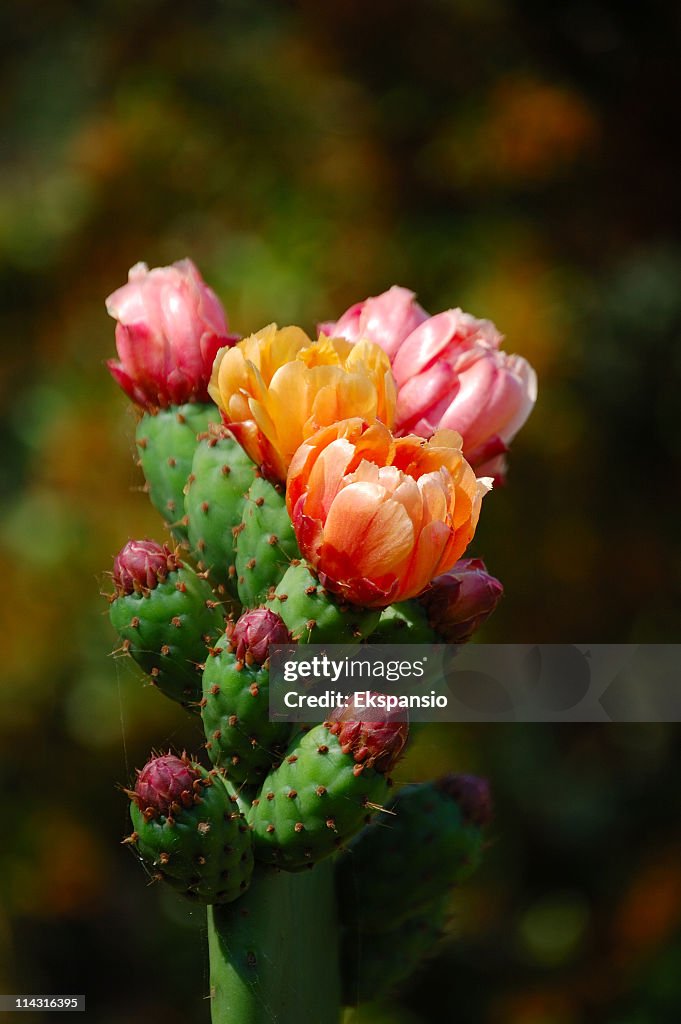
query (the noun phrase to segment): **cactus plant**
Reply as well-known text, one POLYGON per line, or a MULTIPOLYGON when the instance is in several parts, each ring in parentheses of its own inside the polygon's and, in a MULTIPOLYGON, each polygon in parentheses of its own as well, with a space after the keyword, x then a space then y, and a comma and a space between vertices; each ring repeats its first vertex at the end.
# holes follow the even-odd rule
POLYGON ((371 634, 380 620, 380 610, 363 608, 344 602, 325 588, 305 563, 294 561, 283 575, 266 606, 279 613, 295 640, 301 643, 355 643, 371 634))
POLYGON ((220 596, 231 595, 234 599, 238 596, 235 564, 235 531, 241 522, 246 493, 254 479, 256 466, 228 432, 218 428, 202 438, 196 448, 186 486, 184 503, 189 544, 201 568, 206 571, 211 582, 220 596))
POLYGON ((365 824, 387 799, 390 784, 387 774, 400 755, 406 742, 408 728, 404 722, 362 722, 352 703, 338 715, 295 738, 284 755, 281 765, 267 776, 248 816, 252 828, 255 853, 259 860, 290 870, 301 870, 335 852, 365 824))
POLYGON ((198 435, 205 433, 218 416, 216 408, 208 404, 188 403, 181 406, 144 414, 137 425, 136 434, 136 444, 150 499, 169 526, 173 536, 180 544, 188 541, 187 525, 184 519, 184 491, 198 441, 198 435))
POLYGON ((248 608, 256 607, 267 599, 270 589, 277 585, 294 559, 301 559, 294 530, 286 508, 285 494, 282 487, 259 476, 252 484, 246 495, 241 521, 236 538, 236 569, 238 594, 242 605, 248 608))
POLYGON ((152 870, 154 879, 166 881, 188 898, 209 904, 227 903, 237 898, 247 889, 253 869, 253 857, 250 832, 246 826, 233 789, 217 770, 208 771, 184 755, 181 759, 170 754, 152 758, 138 774, 134 790, 128 791, 133 831, 125 840, 136 848, 142 860, 152 870))
MULTIPOLYGON (((110 617, 122 645, 164 695, 201 715, 210 767, 169 753, 151 757, 128 792, 133 831, 126 839, 152 874, 188 898, 207 904, 212 1024, 337 1024, 341 1005, 387 994, 435 947, 445 922, 448 892, 472 871, 481 857, 483 828, 489 817, 489 793, 482 781, 457 775, 391 792, 389 773, 406 746, 408 724, 384 710, 381 722, 365 717, 352 699, 314 728, 268 720, 270 644, 464 642, 494 608, 502 588, 477 560, 456 561, 473 535, 489 479, 477 480, 452 430, 425 437, 393 435, 395 385, 388 364, 396 360, 403 386, 396 417, 406 425, 415 397, 405 376, 405 352, 421 358, 421 327, 429 317, 402 288, 351 309, 313 343, 298 328, 265 328, 236 345, 218 301, 189 260, 167 268, 133 267, 128 284, 109 297, 119 356, 108 368, 141 412, 136 439, 150 497, 188 556, 151 541, 130 541, 115 558, 110 617)), ((435 328, 476 358, 500 340, 493 326, 456 311, 438 318, 435 328)), ((531 397, 531 374, 525 373, 514 394, 525 416, 531 397)), ((468 438, 472 451, 490 459, 506 448, 494 437, 477 446, 468 438)), ((447 380, 457 375, 450 365, 432 369, 428 373, 447 380)), ((440 405, 425 411, 413 428, 420 433, 440 405)), ((493 426, 477 423, 486 438, 493 426)))
POLYGON ((201 673, 208 649, 217 639, 224 625, 224 616, 220 605, 206 581, 185 565, 168 548, 151 541, 129 541, 114 560, 113 578, 115 589, 109 609, 110 620, 122 642, 121 650, 132 657, 162 693, 191 710, 197 711, 201 697, 201 673))
POLYGON ((269 679, 268 644, 285 643, 291 638, 280 616, 264 608, 245 612, 235 625, 231 624, 209 654, 203 674, 203 693, 201 711, 206 738, 206 748, 213 763, 224 768, 229 778, 237 785, 254 786, 261 783, 274 761, 280 758, 289 740, 291 725, 285 722, 269 722, 269 679))

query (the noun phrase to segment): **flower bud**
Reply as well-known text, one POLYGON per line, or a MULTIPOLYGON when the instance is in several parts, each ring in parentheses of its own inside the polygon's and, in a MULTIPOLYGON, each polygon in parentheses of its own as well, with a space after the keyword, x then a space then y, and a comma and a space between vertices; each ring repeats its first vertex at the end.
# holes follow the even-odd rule
POLYGON ((138 774, 134 791, 129 794, 141 811, 151 810, 162 815, 168 815, 174 802, 187 807, 195 802, 195 781, 201 778, 200 774, 185 755, 181 758, 170 754, 153 757, 138 774))
POLYGON ((430 626, 448 643, 463 643, 469 640, 495 609, 504 591, 500 581, 487 572, 484 562, 480 559, 471 558, 458 560, 450 571, 435 578, 419 599, 425 608, 430 626))
POLYGON ((464 821, 469 824, 484 827, 492 821, 492 803, 491 792, 488 780, 477 776, 464 774, 451 774, 438 779, 435 784, 440 790, 452 798, 460 807, 464 821))
MULTIPOLYGON (((387 774, 397 762, 407 742, 409 730, 404 711, 399 709, 389 710, 382 708, 356 708, 354 698, 350 698, 347 706, 336 710, 326 723, 331 733, 337 736, 343 753, 350 753, 357 763, 356 772, 360 771, 365 767, 372 767, 380 773, 387 774)), ((371 697, 379 696, 372 693, 371 697)))
POLYGON ((271 610, 264 608, 257 608, 245 612, 232 627, 230 637, 231 648, 239 660, 244 662, 249 654, 256 663, 262 664, 267 660, 269 646, 285 644, 291 641, 291 635, 280 616, 271 610))
POLYGON ((153 589, 166 578, 169 573, 179 567, 180 563, 166 545, 162 545, 150 540, 131 540, 123 547, 114 560, 113 579, 117 596, 153 589))

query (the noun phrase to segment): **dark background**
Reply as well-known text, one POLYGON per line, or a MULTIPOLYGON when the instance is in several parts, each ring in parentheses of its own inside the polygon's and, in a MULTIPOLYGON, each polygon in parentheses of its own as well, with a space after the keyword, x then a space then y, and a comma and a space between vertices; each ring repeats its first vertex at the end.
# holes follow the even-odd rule
MULTIPOLYGON (((120 839, 126 830, 126 801, 118 791, 154 745, 197 746, 197 734, 112 651, 114 644, 100 592, 113 556, 129 536, 163 535, 130 459, 134 416, 102 365, 115 348, 103 301, 139 258, 155 266, 190 255, 223 299, 233 328, 245 334, 274 319, 308 328, 395 282, 411 287, 431 312, 457 305, 494 321, 540 374, 539 403, 513 448, 508 487, 488 498, 473 550, 506 585, 506 596, 483 638, 507 642, 673 642, 679 639, 679 382, 681 378, 681 201, 678 118, 681 10, 675 3, 541 3, 481 0, 174 3, 118 0, 27 0, 0 10, 0 287, 2 308, 0 534, 2 671, 0 687, 0 992, 87 992, 91 1021, 171 1024, 209 1019, 202 915, 147 882, 120 839)), ((681 1018, 681 851, 678 726, 497 726, 425 728, 399 771, 404 781, 452 770, 480 771, 492 778, 498 811, 484 868, 456 898, 452 942, 393 1004, 352 1017, 375 1024, 418 1024, 445 1019, 474 1024, 659 1024, 681 1018)))

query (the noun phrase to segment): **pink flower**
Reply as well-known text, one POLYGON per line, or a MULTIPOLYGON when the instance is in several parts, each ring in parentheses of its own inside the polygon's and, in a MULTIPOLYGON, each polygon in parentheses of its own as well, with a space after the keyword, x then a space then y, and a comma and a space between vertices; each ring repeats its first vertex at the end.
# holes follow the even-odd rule
POLYGON ((503 587, 500 581, 487 572, 485 564, 480 558, 460 559, 448 572, 435 578, 419 599, 425 608, 430 625, 447 643, 462 643, 468 641, 494 611, 503 594, 503 587))
POLYGON ((119 360, 109 360, 107 364, 114 378, 133 401, 148 411, 193 401, 209 402, 207 387, 216 353, 221 347, 234 344, 236 337, 229 335, 225 313, 216 295, 205 283, 191 259, 184 259, 168 267, 149 269, 145 263, 138 263, 129 271, 128 282, 110 295, 106 301, 107 311, 116 321, 116 343, 119 360))
POLYGON ((464 455, 479 470, 492 459, 506 451, 509 443, 528 418, 536 400, 537 390, 536 373, 524 358, 498 350, 502 337, 490 321, 478 320, 456 308, 439 314, 420 325, 402 344, 393 362, 393 372, 398 388, 397 433, 410 432, 426 437, 438 429, 454 429, 462 435, 464 455))
POLYGON ((350 307, 338 321, 320 325, 320 329, 330 335, 341 335, 351 341, 368 338, 378 343, 390 357, 398 391, 396 434, 413 433, 429 438, 438 429, 454 429, 462 435, 464 455, 480 474, 502 478, 505 464, 503 456, 509 443, 527 419, 536 400, 537 388, 536 373, 524 358, 499 351, 503 338, 491 321, 478 319, 458 308, 430 316, 415 302, 414 294, 406 289, 395 286, 382 294, 350 307))
POLYGON ((416 303, 414 293, 400 286, 395 286, 375 297, 371 297, 350 307, 336 322, 329 322, 318 325, 320 331, 330 337, 342 337, 352 342, 367 339, 378 343, 392 360, 403 340, 420 324, 428 318, 428 314, 416 303))

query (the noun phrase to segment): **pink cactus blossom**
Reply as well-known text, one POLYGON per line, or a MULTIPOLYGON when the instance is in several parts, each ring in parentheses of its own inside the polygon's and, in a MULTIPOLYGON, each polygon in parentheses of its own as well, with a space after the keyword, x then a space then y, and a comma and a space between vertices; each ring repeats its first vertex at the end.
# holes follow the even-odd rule
POLYGON ((414 293, 403 287, 394 286, 385 292, 353 305, 335 322, 318 324, 319 331, 330 337, 342 337, 355 343, 363 338, 378 343, 392 360, 403 340, 420 324, 428 318, 428 314, 416 303, 414 293))
POLYGON ((501 351, 502 336, 491 321, 476 318, 458 308, 428 316, 416 303, 412 292, 395 286, 382 294, 350 307, 338 321, 320 325, 323 332, 339 334, 354 342, 368 336, 380 345, 390 357, 397 388, 396 434, 411 433, 428 438, 438 429, 454 429, 462 435, 464 455, 479 474, 503 479, 505 464, 504 456, 510 442, 529 416, 537 396, 536 373, 524 358, 501 351))
POLYGON ((114 378, 131 399, 147 411, 192 401, 209 402, 207 387, 216 353, 221 348, 234 344, 237 338, 229 335, 225 314, 216 294, 206 285, 192 260, 185 259, 168 266, 149 270, 145 263, 138 263, 129 270, 128 282, 110 295, 106 301, 107 311, 116 321, 116 343, 119 359, 110 359, 107 364, 114 378))

